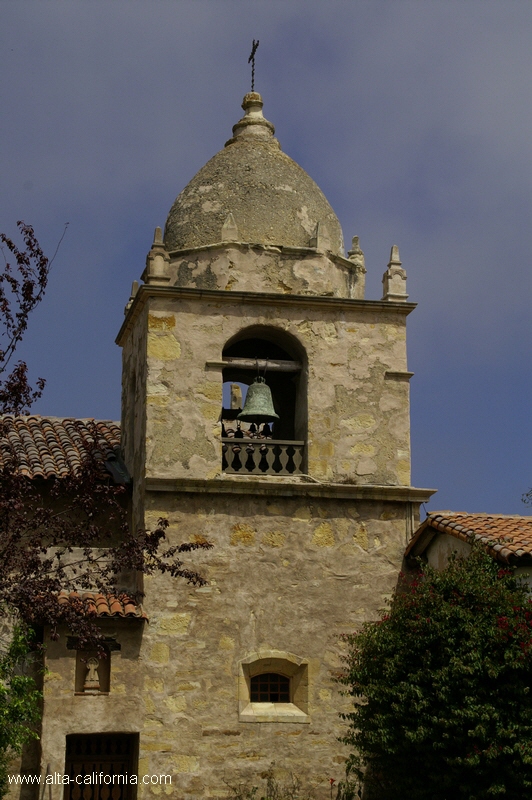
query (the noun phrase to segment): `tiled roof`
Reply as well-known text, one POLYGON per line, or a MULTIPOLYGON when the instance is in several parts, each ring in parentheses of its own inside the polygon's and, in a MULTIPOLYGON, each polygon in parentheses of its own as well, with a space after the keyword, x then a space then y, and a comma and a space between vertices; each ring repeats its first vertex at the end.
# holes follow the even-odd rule
POLYGON ((117 481, 113 468, 117 462, 120 439, 120 425, 115 422, 52 417, 4 415, 1 419, 0 428, 0 469, 14 454, 19 472, 30 478, 66 477, 77 472, 89 453, 95 458, 103 463, 117 481))
POLYGON ((119 617, 143 619, 148 619, 140 604, 136 603, 134 599, 125 594, 121 594, 117 596, 91 592, 77 592, 73 591, 69 593, 63 592, 59 593, 58 601, 62 606, 70 602, 81 600, 84 604, 87 615, 102 618, 110 617, 114 618, 119 617))
POLYGON ((493 556, 505 563, 515 563, 532 560, 532 516, 477 514, 445 511, 445 512, 431 512, 414 535, 405 552, 405 557, 421 555, 437 532, 445 533, 467 542, 478 542, 484 545, 493 556))

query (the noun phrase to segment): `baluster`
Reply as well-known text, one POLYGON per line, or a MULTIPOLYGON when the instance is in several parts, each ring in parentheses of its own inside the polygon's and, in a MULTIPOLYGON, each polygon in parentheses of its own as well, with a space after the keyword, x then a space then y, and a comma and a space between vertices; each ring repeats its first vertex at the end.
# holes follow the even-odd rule
POLYGON ((222 471, 229 471, 229 466, 226 455, 228 449, 227 444, 223 443, 222 446, 222 471))
POLYGON ((262 469, 261 471, 260 466, 262 459, 262 455, 260 451, 261 444, 259 440, 258 442, 254 442, 253 447, 254 452, 253 455, 253 464, 254 464, 252 472, 254 474, 262 474, 262 469))
POLYGON ((244 470, 248 472, 252 472, 254 466, 253 453, 253 446, 248 444, 245 449, 246 456, 245 457, 245 461, 243 460, 244 470))
POLYGON ((274 451, 276 447, 272 445, 268 445, 268 449, 266 455, 266 459, 268 467, 267 473, 274 473, 273 466, 276 456, 274 451))
POLYGON ((272 464, 272 473, 279 474, 282 468, 280 460, 281 447, 277 444, 271 447, 275 457, 272 464))
POLYGON ((237 472, 242 468, 242 464, 240 456, 241 448, 240 446, 233 446, 232 450, 234 454, 231 465, 231 472, 237 472))
POLYGON ((284 475, 289 474, 287 468, 289 458, 288 451, 288 445, 279 445, 280 452, 279 457, 281 468, 279 473, 284 475))
POLYGON ((228 462, 227 472, 232 473, 235 471, 233 467, 233 462, 235 457, 233 451, 231 447, 229 447, 227 453, 227 464, 228 462))
POLYGON ((293 458, 294 468, 294 474, 301 474, 301 467, 303 456, 303 445, 298 445, 294 447, 294 454, 293 458))
POLYGON ((269 451, 268 445, 263 442, 260 445, 258 452, 259 452, 260 456, 258 464, 258 471, 262 474, 267 473, 269 468, 268 466, 267 455, 269 451))

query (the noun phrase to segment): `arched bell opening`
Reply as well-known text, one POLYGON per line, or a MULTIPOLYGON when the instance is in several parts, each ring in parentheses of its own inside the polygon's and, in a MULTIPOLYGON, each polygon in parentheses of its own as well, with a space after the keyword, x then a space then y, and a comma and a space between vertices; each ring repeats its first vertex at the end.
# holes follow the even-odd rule
POLYGON ((307 438, 306 353, 297 340, 283 331, 265 326, 254 326, 240 332, 227 343, 223 351, 224 406, 222 410, 222 437, 226 446, 229 439, 243 440, 224 448, 224 470, 230 472, 292 474, 303 472, 304 445, 307 438))

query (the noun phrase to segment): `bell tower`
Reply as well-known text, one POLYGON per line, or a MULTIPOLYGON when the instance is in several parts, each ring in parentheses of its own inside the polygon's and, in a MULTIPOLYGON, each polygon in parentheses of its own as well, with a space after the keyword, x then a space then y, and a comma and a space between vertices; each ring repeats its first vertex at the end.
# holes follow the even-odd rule
POLYGON ((335 681, 343 650, 341 636, 374 616, 395 585, 404 549, 419 518, 419 506, 433 492, 410 486, 409 378, 406 357, 406 318, 414 308, 406 293, 406 275, 394 245, 383 279, 383 298, 365 300, 365 260, 356 236, 346 258, 339 221, 316 183, 281 149, 272 124, 263 117, 261 95, 252 91, 243 98, 243 115, 223 149, 204 166, 176 198, 163 231, 157 227, 139 287, 135 283, 117 341, 123 348, 123 436, 125 461, 133 480, 133 525, 147 528, 162 515, 169 519, 174 542, 208 539, 215 547, 200 556, 208 585, 198 589, 155 577, 146 584, 145 606, 152 621, 143 638, 143 657, 147 674, 145 729, 140 731, 140 752, 148 771, 159 771, 179 753, 180 791, 205 798, 220 790, 220 768, 229 782, 265 770, 272 761, 317 783, 342 761, 340 712, 345 705, 335 681), (164 726, 165 740, 156 748, 148 726, 156 719, 164 726))

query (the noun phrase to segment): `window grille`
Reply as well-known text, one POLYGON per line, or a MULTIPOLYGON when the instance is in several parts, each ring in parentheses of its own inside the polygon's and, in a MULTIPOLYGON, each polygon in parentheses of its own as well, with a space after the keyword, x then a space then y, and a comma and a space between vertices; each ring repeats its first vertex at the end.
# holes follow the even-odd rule
POLYGON ((274 673, 266 673, 255 676, 251 678, 250 697, 251 702, 290 703, 290 681, 288 677, 274 673))

